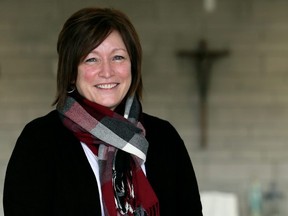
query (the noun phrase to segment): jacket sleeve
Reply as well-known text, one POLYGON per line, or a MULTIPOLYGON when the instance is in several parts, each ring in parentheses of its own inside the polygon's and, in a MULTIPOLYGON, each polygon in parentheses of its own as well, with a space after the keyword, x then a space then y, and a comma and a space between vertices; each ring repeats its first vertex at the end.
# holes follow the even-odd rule
POLYGON ((15 146, 7 166, 4 186, 3 203, 5 216, 28 216, 51 215, 48 206, 49 195, 51 192, 52 188, 46 187, 52 183, 51 175, 49 177, 49 169, 48 162, 47 157, 50 153, 45 152, 45 146, 41 145, 41 139, 45 139, 45 137, 41 137, 41 135, 34 132, 33 128, 32 130, 29 123, 24 129, 18 139, 15 146))
POLYGON ((146 126, 147 138, 149 142, 149 146, 146 164, 147 176, 158 197, 160 204, 160 210, 161 216, 187 215, 192 216, 202 216, 202 207, 195 173, 188 153, 183 141, 176 130, 169 122, 155 119, 146 126))

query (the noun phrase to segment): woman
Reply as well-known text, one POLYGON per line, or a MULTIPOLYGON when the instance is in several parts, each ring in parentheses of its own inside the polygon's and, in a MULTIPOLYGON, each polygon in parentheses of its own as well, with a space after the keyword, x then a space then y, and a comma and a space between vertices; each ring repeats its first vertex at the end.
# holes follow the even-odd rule
POLYGON ((57 81, 56 109, 45 116, 34 120, 26 125, 18 139, 7 168, 4 190, 4 211, 6 216, 17 215, 34 216, 53 215, 86 216, 146 215, 153 216, 185 215, 198 216, 203 215, 197 183, 193 168, 183 142, 176 131, 170 123, 142 112, 140 103, 142 86, 141 71, 141 46, 136 31, 126 15, 115 9, 85 8, 72 15, 65 23, 58 39, 57 50, 59 55, 57 81))

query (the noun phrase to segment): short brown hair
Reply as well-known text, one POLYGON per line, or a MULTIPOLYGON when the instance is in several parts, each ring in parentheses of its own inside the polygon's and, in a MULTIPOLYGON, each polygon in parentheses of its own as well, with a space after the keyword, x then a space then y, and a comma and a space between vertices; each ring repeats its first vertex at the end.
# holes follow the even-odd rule
POLYGON ((140 99, 142 95, 142 79, 141 75, 142 49, 138 35, 134 27, 128 17, 122 12, 118 10, 110 8, 84 8, 71 15, 64 24, 58 38, 57 48, 58 56, 57 83, 57 89, 56 98, 53 105, 63 106, 67 97, 67 92, 76 82, 79 63, 94 49, 101 44, 112 31, 115 30, 119 32, 127 49, 131 62, 132 83, 128 92, 127 96, 134 94, 140 99))

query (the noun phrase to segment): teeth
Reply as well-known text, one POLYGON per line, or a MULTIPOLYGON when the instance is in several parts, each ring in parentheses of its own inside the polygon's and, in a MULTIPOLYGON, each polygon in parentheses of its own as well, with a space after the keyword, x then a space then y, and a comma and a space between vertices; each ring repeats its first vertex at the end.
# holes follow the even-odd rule
POLYGON ((96 88, 106 89, 110 89, 116 86, 118 84, 101 84, 96 86, 98 87, 96 88))

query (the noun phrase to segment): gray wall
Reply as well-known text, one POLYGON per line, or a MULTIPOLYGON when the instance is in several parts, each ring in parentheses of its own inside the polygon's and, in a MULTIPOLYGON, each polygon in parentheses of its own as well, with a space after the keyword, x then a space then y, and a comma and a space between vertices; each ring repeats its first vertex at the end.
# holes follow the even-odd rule
MULTIPOLYGON (((28 121, 49 111, 55 94, 55 70, 57 62, 56 47, 57 37, 63 23, 72 12, 86 6, 112 6, 122 10, 128 14, 138 30, 143 45, 144 55, 143 75, 144 79, 144 111, 166 119, 172 122, 184 140, 193 162, 201 191, 214 190, 234 193, 238 196, 240 215, 248 215, 247 202, 251 181, 257 179, 262 185, 263 191, 266 192, 270 183, 274 181, 284 197, 279 208, 283 215, 288 215, 287 203, 288 189, 288 145, 288 98, 287 94, 288 88, 288 0, 217 0, 216 10, 212 13, 206 13, 201 0, 125 0, 121 1, 87 0, 52 0, 48 1, 40 0, 0 0, 0 155, 0 198, 2 198, 3 183, 6 165, 16 140, 23 127, 28 121), (230 49, 230 55, 214 63, 209 101, 209 116, 208 147, 205 151, 199 147, 198 100, 193 66, 192 61, 176 58, 176 51, 183 49, 195 49, 199 38, 206 38, 211 49, 230 49)), ((2 202, 0 208, 0 216, 2 213, 2 202)))

